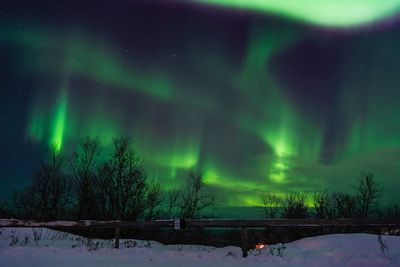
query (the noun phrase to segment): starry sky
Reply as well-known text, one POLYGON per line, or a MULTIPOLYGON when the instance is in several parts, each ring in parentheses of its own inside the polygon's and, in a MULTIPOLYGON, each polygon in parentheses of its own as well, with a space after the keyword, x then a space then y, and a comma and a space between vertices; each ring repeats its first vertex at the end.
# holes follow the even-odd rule
POLYGON ((187 1, 1 1, 0 3, 0 199, 10 198, 12 190, 26 186, 44 151, 52 145, 70 154, 79 139, 87 135, 98 138, 107 150, 115 136, 130 136, 139 155, 143 157, 148 174, 167 190, 183 185, 190 169, 202 171, 205 183, 218 195, 218 205, 235 207, 259 205, 262 191, 272 191, 281 194, 298 191, 310 194, 327 189, 331 191, 352 191, 351 186, 361 171, 373 171, 384 190, 384 201, 399 200, 400 154, 400 0, 336 0, 260 1, 209 0, 187 1))

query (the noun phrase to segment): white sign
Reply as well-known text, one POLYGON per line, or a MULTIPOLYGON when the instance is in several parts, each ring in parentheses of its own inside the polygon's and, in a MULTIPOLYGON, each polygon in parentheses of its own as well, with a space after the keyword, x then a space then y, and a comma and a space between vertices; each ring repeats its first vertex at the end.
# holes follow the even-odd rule
POLYGON ((177 218, 175 219, 174 220, 174 229, 176 230, 180 230, 181 228, 181 219, 177 218))

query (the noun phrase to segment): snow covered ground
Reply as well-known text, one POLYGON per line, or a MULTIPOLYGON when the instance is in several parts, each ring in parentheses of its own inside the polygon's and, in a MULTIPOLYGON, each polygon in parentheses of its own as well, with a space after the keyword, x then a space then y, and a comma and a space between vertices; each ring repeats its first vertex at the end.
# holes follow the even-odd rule
POLYGON ((165 267, 170 266, 178 267, 183 266, 193 267, 202 266, 300 266, 322 266, 326 267, 335 266, 360 266, 364 267, 373 266, 400 266, 400 237, 388 236, 382 236, 382 240, 386 243, 388 250, 382 251, 376 235, 362 234, 338 234, 307 238, 283 245, 274 245, 258 250, 251 251, 249 257, 241 258, 241 249, 233 246, 221 248, 189 245, 163 245, 154 241, 121 240, 121 246, 119 250, 112 248, 112 241, 96 240, 89 240, 73 235, 46 229, 38 229, 34 231, 29 228, 1 228, 0 233, 0 267, 26 266, 39 267, 69 267, 80 266, 112 267, 137 266, 144 267, 161 266, 165 267), (283 256, 277 256, 279 247, 283 256), (36 236, 40 236, 40 240, 34 240, 36 236))

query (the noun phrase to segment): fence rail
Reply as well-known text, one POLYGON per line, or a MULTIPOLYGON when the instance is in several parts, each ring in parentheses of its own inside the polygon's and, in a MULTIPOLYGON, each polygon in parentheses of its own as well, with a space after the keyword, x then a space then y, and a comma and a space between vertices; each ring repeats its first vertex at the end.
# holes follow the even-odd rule
POLYGON ((274 227, 291 228, 308 228, 331 227, 373 228, 375 229, 386 228, 400 228, 400 219, 386 219, 370 218, 366 219, 350 218, 348 219, 286 219, 264 220, 221 220, 217 219, 199 220, 181 220, 183 219, 167 220, 139 221, 121 221, 117 220, 109 221, 85 220, 75 221, 56 221, 44 222, 29 220, 5 219, 0 219, 0 227, 39 227, 72 228, 76 227, 81 228, 115 228, 115 248, 119 247, 120 228, 143 229, 176 228, 175 229, 200 227, 198 228, 241 228, 243 257, 247 256, 248 247, 247 228, 270 228, 274 227))
MULTIPOLYGON (((217 219, 195 220, 184 220, 185 227, 190 228, 194 227, 213 228, 226 228, 231 227, 235 228, 242 227, 250 228, 261 227, 302 227, 306 228, 315 227, 361 227, 366 228, 370 227, 374 228, 385 227, 400 227, 400 219, 378 219, 374 218, 362 219, 355 219, 351 218, 349 219, 284 219, 262 220, 221 220, 217 219)), ((117 227, 124 228, 133 228, 137 229, 146 228, 174 228, 174 220, 133 221, 121 221, 117 220, 105 221, 90 220, 70 221, 52 221, 46 222, 30 220, 6 219, 0 219, 0 227, 50 227, 67 228, 71 227, 96 228, 113 228, 117 227)))

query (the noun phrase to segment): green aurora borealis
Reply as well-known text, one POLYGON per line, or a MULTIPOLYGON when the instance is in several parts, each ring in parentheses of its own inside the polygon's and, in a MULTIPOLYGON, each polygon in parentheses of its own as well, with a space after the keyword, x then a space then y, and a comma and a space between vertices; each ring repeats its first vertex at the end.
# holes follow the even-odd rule
POLYGON ((266 0, 200 0, 198 2, 213 5, 222 6, 275 14, 291 19, 299 20, 305 22, 327 27, 353 27, 375 22, 393 15, 400 11, 400 1, 396 0, 354 0, 350 1, 344 0, 327 0, 323 1, 317 0, 302 0, 296 1, 266 0))
POLYGON ((273 191, 282 194, 293 191, 312 193, 326 189, 347 191, 360 171, 369 170, 375 172, 386 193, 385 200, 398 200, 398 181, 400 173, 400 31, 396 16, 400 9, 400 1, 329 1, 319 4, 317 0, 303 1, 246 1, 202 0, 183 3, 138 2, 98 3, 96 8, 72 3, 50 2, 41 6, 22 5, 17 7, 11 4, 0 7, 1 95, 2 161, 8 163, 1 167, 1 193, 5 195, 28 180, 33 167, 31 162, 39 160, 42 147, 54 146, 69 153, 81 137, 88 135, 99 138, 107 151, 114 136, 124 135, 131 137, 139 155, 144 158, 148 174, 168 189, 182 185, 190 169, 202 171, 207 185, 217 193, 220 206, 259 206, 262 191, 273 191))

